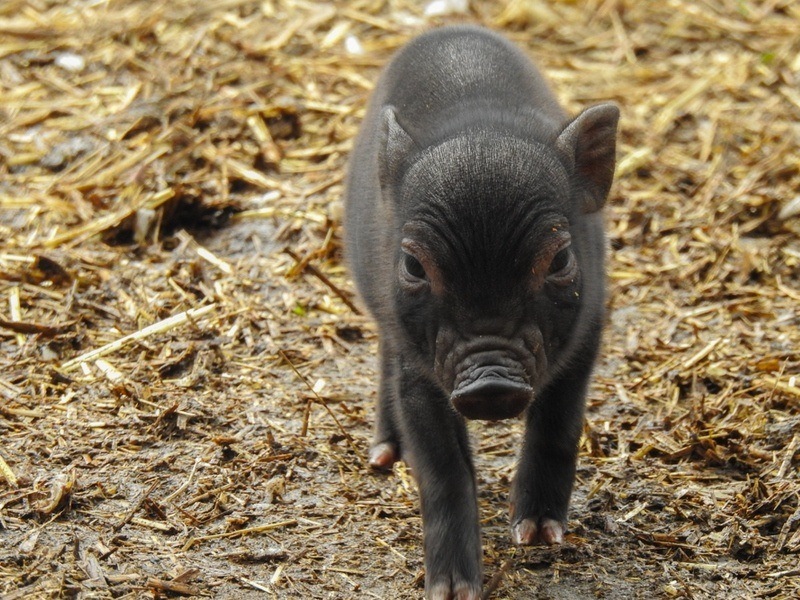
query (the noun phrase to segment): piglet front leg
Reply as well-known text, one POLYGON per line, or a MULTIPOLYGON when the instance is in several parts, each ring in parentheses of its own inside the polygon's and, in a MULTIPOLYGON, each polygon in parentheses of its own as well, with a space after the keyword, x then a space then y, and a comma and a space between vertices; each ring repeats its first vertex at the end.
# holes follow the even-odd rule
POLYGON ((426 599, 431 600, 479 600, 481 596, 482 578, 482 558, 475 483, 466 430, 462 419, 450 408, 447 398, 438 387, 401 361, 397 417, 400 428, 403 457, 411 466, 420 491, 424 541, 426 599))
POLYGON ((390 471, 393 465, 400 457, 400 446, 396 423, 397 391, 398 380, 397 371, 399 367, 397 353, 389 335, 381 335, 379 352, 381 364, 380 382, 374 438, 369 454, 369 463, 372 468, 379 471, 390 471))
POLYGON ((518 544, 527 545, 542 543, 551 545, 562 543, 566 531, 567 515, 575 474, 579 439, 581 435, 586 392, 593 361, 593 351, 588 349, 586 361, 555 379, 540 393, 528 410, 524 444, 511 498, 512 540, 518 544))

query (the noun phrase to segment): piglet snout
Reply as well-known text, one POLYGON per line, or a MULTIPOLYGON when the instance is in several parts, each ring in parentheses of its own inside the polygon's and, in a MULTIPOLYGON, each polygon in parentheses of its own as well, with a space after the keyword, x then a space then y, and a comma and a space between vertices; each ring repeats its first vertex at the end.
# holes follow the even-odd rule
POLYGON ((491 374, 479 378, 464 386, 456 389, 451 396, 451 402, 458 412, 468 419, 485 420, 500 420, 516 417, 525 409, 533 397, 533 390, 528 384, 491 374))

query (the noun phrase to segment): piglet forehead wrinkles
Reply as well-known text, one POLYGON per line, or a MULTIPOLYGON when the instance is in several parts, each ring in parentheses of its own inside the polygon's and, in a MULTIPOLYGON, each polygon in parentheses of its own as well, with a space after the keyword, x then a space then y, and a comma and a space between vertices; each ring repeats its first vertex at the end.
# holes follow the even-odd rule
POLYGON ((541 144, 483 130, 450 139, 419 153, 403 179, 401 195, 407 214, 398 216, 404 221, 403 234, 427 244, 449 285, 480 292, 514 285, 531 273, 540 241, 550 236, 545 233, 550 222, 567 219, 563 212, 568 203, 570 187, 564 166, 552 151, 541 144))
MULTIPOLYGON (((519 196, 565 194, 570 186, 566 169, 550 148, 538 143, 488 131, 480 131, 447 140, 420 153, 410 167, 403 181, 404 195, 418 196, 419 190, 427 190, 425 201, 430 202, 442 201, 459 204, 474 204, 474 200, 486 192, 492 193, 500 204, 509 204, 519 201, 519 196)), ((485 207, 494 212, 501 207, 496 203, 491 203, 485 207)), ((414 201, 413 197, 406 200, 414 201)))
POLYGON ((470 246, 470 230, 462 231, 448 226, 448 222, 433 215, 425 215, 405 224, 402 230, 404 237, 401 243, 402 249, 417 258, 429 274, 435 273, 437 277, 443 277, 443 270, 455 255, 460 269, 473 269, 483 264, 493 273, 507 267, 509 258, 517 265, 521 260, 535 277, 543 278, 556 254, 571 244, 572 237, 568 229, 569 223, 563 215, 550 213, 541 214, 532 210, 517 219, 518 235, 508 235, 503 241, 502 248, 495 248, 496 261, 486 264, 489 252, 479 252, 480 264, 469 264, 466 259, 469 253, 459 252, 459 248, 470 246))

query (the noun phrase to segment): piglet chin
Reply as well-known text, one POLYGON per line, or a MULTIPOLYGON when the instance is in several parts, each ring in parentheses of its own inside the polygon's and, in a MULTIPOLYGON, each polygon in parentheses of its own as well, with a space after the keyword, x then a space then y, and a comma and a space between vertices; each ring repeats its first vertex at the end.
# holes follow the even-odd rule
POLYGON ((458 412, 468 419, 479 420, 502 420, 516 417, 523 412, 533 398, 533 390, 529 385, 515 381, 496 377, 483 377, 455 390, 451 395, 451 402, 458 412))

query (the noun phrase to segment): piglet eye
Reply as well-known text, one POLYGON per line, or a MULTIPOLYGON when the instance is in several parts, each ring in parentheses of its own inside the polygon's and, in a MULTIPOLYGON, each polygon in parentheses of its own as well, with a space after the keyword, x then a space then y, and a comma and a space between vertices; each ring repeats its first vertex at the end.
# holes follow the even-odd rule
POLYGON ((403 273, 413 279, 426 279, 426 273, 422 265, 415 257, 408 253, 404 252, 402 259, 403 273))
POLYGON ((570 248, 565 248, 557 253, 550 264, 549 270, 549 274, 555 274, 567 268, 571 259, 571 252, 570 248))
POLYGON ((577 271, 577 266, 574 254, 571 248, 568 246, 558 252, 553 258, 549 266, 547 280, 557 284, 564 285, 571 283, 575 278, 577 271))

